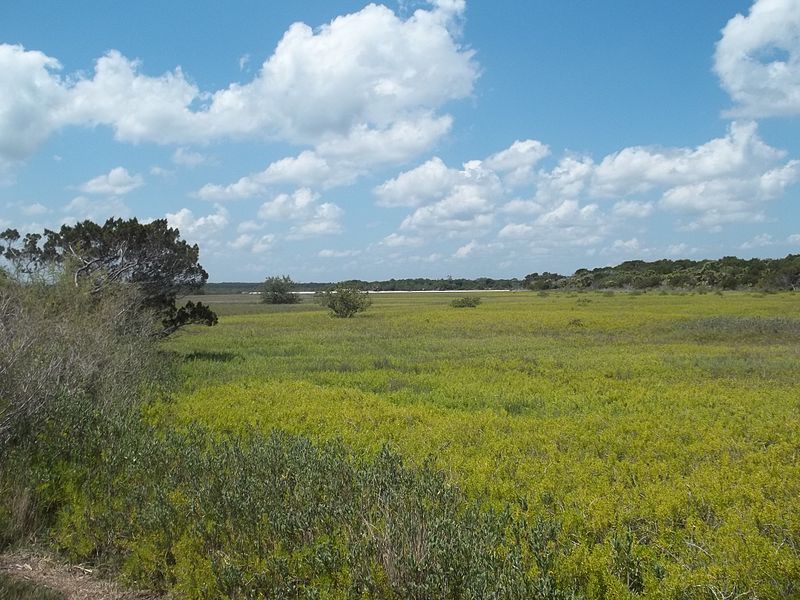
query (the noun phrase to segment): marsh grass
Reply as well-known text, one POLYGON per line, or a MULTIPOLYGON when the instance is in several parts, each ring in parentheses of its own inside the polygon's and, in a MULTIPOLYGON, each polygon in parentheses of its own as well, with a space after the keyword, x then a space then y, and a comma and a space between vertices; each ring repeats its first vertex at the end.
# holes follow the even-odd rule
POLYGON ((0 572, 0 600, 67 600, 67 596, 62 593, 45 588, 30 582, 18 579, 0 572))
POLYGON ((487 294, 479 311, 454 311, 448 305, 458 294, 376 295, 371 312, 349 320, 334 320, 318 309, 273 313, 247 305, 220 305, 221 325, 169 341, 168 348, 179 356, 200 352, 233 352, 243 359, 228 362, 194 361, 182 363, 183 387, 174 404, 160 407, 163 421, 198 422, 223 431, 283 429, 319 441, 340 439, 361 456, 375 456, 387 442, 414 466, 430 457, 469 495, 499 508, 522 497, 533 514, 547 515, 563 523, 558 538, 576 549, 558 565, 561 578, 574 579, 589 597, 623 597, 641 588, 646 597, 706 598, 715 589, 734 589, 764 598, 791 597, 800 578, 800 521, 794 508, 800 489, 797 450, 800 445, 800 363, 797 344, 800 304, 794 294, 574 293, 487 294))

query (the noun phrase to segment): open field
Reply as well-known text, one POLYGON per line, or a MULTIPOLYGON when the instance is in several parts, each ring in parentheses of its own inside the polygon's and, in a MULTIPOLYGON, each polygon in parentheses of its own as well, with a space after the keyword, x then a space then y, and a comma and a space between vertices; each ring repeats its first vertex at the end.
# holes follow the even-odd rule
POLYGON ((257 297, 204 297, 221 316, 217 328, 196 328, 169 341, 166 346, 181 357, 182 387, 173 403, 165 406, 161 418, 203 423, 221 431, 279 428, 320 440, 339 439, 358 452, 373 455, 386 443, 415 463, 429 457, 470 495, 500 506, 509 502, 561 522, 561 539, 571 550, 559 558, 560 578, 575 581, 591 596, 603 597, 619 587, 657 597, 682 597, 680 590, 704 589, 710 599, 750 591, 746 597, 778 597, 800 579, 800 462, 800 303, 794 294, 487 293, 477 309, 453 309, 448 302, 460 294, 381 295, 369 311, 353 319, 334 319, 312 303, 280 307, 257 304, 257 297))

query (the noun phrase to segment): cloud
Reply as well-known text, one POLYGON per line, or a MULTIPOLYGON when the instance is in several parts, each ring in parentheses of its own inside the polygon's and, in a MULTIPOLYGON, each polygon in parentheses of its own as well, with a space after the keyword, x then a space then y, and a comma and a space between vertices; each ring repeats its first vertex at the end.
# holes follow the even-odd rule
POLYGON ((428 201, 443 198, 461 178, 460 172, 448 168, 439 157, 435 157, 415 168, 402 173, 395 178, 387 181, 375 188, 374 193, 378 198, 377 205, 385 207, 415 207, 428 201))
POLYGON ((664 193, 659 203, 662 208, 690 215, 689 228, 712 227, 730 223, 765 220, 764 204, 782 195, 786 189, 800 179, 800 161, 794 160, 758 175, 747 177, 732 177, 715 179, 674 187, 664 193))
POLYGON ((276 240, 276 236, 272 234, 267 234, 261 236, 253 242, 251 248, 251 252, 258 254, 266 251, 272 248, 276 240))
POLYGON ((97 222, 102 222, 111 217, 128 217, 132 214, 129 209, 120 198, 116 197, 101 199, 90 199, 84 196, 79 196, 74 198, 64 207, 63 211, 65 215, 62 220, 66 223, 72 223, 88 219, 97 222))
POLYGON ((404 162, 430 148, 451 129, 453 120, 449 115, 437 116, 430 112, 424 112, 403 118, 397 118, 387 126, 375 127, 363 123, 353 126, 346 135, 331 136, 317 144, 317 152, 321 155, 343 164, 370 166, 404 162))
POLYGON ((651 202, 641 202, 635 201, 623 200, 615 203, 612 210, 614 215, 623 218, 632 218, 641 219, 650 216, 654 211, 654 204, 651 202))
MULTIPOLYGON (((540 161, 549 151, 544 144, 530 140, 515 143, 485 159, 466 162, 462 169, 450 168, 437 156, 382 183, 373 190, 379 206, 412 208, 399 224, 397 239, 410 234, 426 243, 439 239, 457 237, 478 238, 492 234, 517 247, 528 245, 527 251, 551 251, 568 246, 593 247, 615 236, 621 242, 636 240, 627 229, 635 225, 638 236, 657 211, 675 214, 675 229, 717 231, 727 224, 765 221, 767 204, 784 193, 800 179, 800 161, 786 159, 786 153, 763 142, 754 122, 732 122, 724 135, 694 147, 658 148, 639 146, 624 148, 600 159, 567 153, 551 168, 540 168, 540 161), (517 173, 523 168, 528 198, 523 197, 508 183, 507 173, 517 173)), ((605 251, 626 249, 611 242, 605 251)), ((639 246, 641 254, 653 250, 639 246)))
POLYGON ((740 249, 751 249, 769 246, 776 244, 773 238, 770 234, 761 234, 756 236, 752 239, 745 242, 740 245, 740 249))
POLYGON ((238 236, 231 242, 230 241, 228 245, 235 250, 241 250, 247 248, 251 246, 254 240, 254 236, 249 234, 242 234, 238 236))
POLYGON ((341 219, 345 213, 338 205, 329 202, 319 203, 320 195, 307 188, 301 188, 290 194, 282 193, 265 202, 259 207, 257 215, 259 221, 245 221, 239 224, 238 229, 239 234, 249 234, 276 222, 287 221, 291 223, 285 238, 291 240, 299 240, 324 235, 336 234, 342 231, 341 219))
POLYGON ((480 246, 474 239, 468 243, 458 248, 453 255, 454 258, 464 259, 475 253, 475 252, 480 246))
POLYGON ((206 242, 219 232, 226 228, 229 223, 229 215, 227 210, 222 206, 216 204, 214 213, 201 217, 195 217, 194 213, 188 208, 183 208, 175 213, 167 213, 166 216, 169 226, 179 230, 183 238, 193 242, 206 242))
POLYGON ((35 151, 61 123, 61 111, 68 100, 68 93, 61 80, 55 73, 62 68, 57 60, 38 51, 27 51, 20 45, 0 44, 0 89, 7 91, 0 95, 0 175, 31 156, 35 151))
POLYGON ((20 211, 23 215, 30 216, 37 216, 45 214, 51 211, 46 207, 40 203, 32 203, 34 204, 24 205, 20 207, 20 211))
POLYGON ((800 245, 800 234, 793 234, 787 237, 787 243, 800 245))
POLYGON ((172 155, 172 162, 178 165, 190 167, 194 167, 206 164, 211 164, 213 161, 208 157, 200 153, 190 151, 182 147, 178 147, 172 155))
POLYGON ((115 167, 107 174, 98 176, 82 184, 79 189, 84 193, 109 196, 122 196, 145 184, 143 178, 137 174, 131 175, 124 167, 115 167))
POLYGON ((523 140, 517 140, 510 147, 487 158, 484 163, 485 167, 503 175, 503 182, 512 187, 516 187, 530 182, 533 174, 533 166, 551 153, 547 146, 536 140, 523 140))
POLYGON ((258 217, 263 221, 272 220, 302 219, 307 217, 312 213, 315 206, 315 202, 320 196, 307 188, 302 188, 297 190, 292 194, 280 194, 273 199, 262 204, 258 212, 258 217))
POLYGON ((498 238, 508 238, 512 239, 517 238, 526 238, 531 236, 535 230, 534 226, 522 223, 511 223, 504 226, 498 233, 498 238))
POLYGON ((272 185, 290 184, 308 187, 318 187, 327 188, 352 182, 357 174, 350 166, 343 165, 331 166, 328 160, 319 156, 315 151, 304 151, 295 157, 287 157, 272 163, 263 171, 246 176, 229 185, 206 184, 195 194, 202 199, 221 201, 241 199, 261 196, 267 193, 272 185))
MULTIPOLYGON (((448 234, 466 231, 481 230, 489 226, 493 220, 493 206, 490 191, 493 186, 489 183, 485 186, 478 175, 473 182, 465 182, 457 184, 447 196, 437 202, 417 209, 403 220, 400 229, 423 230, 448 234)), ((471 177, 466 175, 467 180, 471 177)))
POLYGON ((149 170, 150 174, 159 177, 167 177, 173 175, 175 172, 157 165, 153 165, 149 170))
POLYGON ((733 115, 750 117, 791 116, 800 114, 800 4, 795 0, 758 0, 752 5, 748 16, 738 14, 730 20, 722 30, 722 36, 717 44, 714 57, 714 68, 722 86, 734 102, 734 108, 728 112, 733 115))
POLYGON ((501 198, 504 192, 503 184, 497 172, 485 166, 485 162, 479 160, 467 161, 460 170, 449 168, 438 158, 433 158, 425 163, 377 186, 374 191, 378 199, 378 204, 385 207, 402 206, 419 207, 402 221, 399 229, 420 231, 432 234, 458 235, 467 232, 476 235, 490 227, 494 219, 495 199, 501 198))
POLYGON ((681 242, 681 243, 670 245, 667 248, 667 254, 674 256, 685 256, 696 253, 696 248, 691 248, 686 244, 681 242))
POLYGON ((633 252, 637 252, 641 250, 641 244, 637 238, 633 238, 629 240, 621 240, 619 239, 615 240, 610 248, 610 251, 615 252, 623 252, 628 253, 633 252))
POLYGON ((483 161, 468 161, 462 170, 448 168, 439 157, 435 157, 413 169, 406 171, 376 187, 373 191, 378 199, 377 204, 384 207, 415 207, 430 201, 440 199, 453 192, 454 188, 465 185, 474 185, 482 178, 481 186, 490 183, 494 192, 500 192, 501 181, 512 188, 531 181, 533 165, 550 153, 548 147, 536 140, 515 141, 509 148, 492 155, 483 161))
POLYGON ((272 248, 277 238, 275 234, 267 234, 259 236, 255 236, 250 234, 240 234, 232 241, 228 243, 229 247, 237 251, 246 250, 256 254, 262 253, 272 248))
POLYGON ((753 122, 732 122, 725 137, 713 139, 695 148, 681 148, 659 149, 638 146, 626 148, 616 153, 607 156, 592 170, 591 193, 595 196, 617 197, 635 193, 642 193, 659 186, 672 186, 692 183, 727 176, 741 176, 745 174, 755 174, 783 157, 785 153, 769 146, 760 139, 757 133, 757 125, 753 122))
POLYGON ((264 223, 259 223, 253 220, 247 220, 241 222, 237 227, 237 232, 242 233, 247 232, 251 232, 260 230, 264 228, 264 223))
POLYGON ((328 249, 323 249, 318 252, 318 256, 322 258, 342 258, 353 257, 357 256, 361 254, 361 250, 344 250, 340 251, 328 249))
POLYGON ((401 235, 402 234, 393 233, 383 238, 381 242, 382 245, 392 248, 407 247, 417 247, 423 245, 424 241, 421 237, 401 235))
POLYGON ((303 23, 293 23, 251 80, 213 91, 201 91, 179 67, 154 77, 143 72, 143 65, 113 49, 97 59, 92 72, 59 77, 59 60, 21 46, 0 45, 0 88, 16 90, 0 97, 0 160, 5 168, 30 156, 53 131, 68 125, 109 126, 118 140, 135 143, 192 144, 227 138, 273 139, 323 148, 322 156, 340 151, 352 159, 370 157, 364 153, 375 152, 380 161, 400 160, 426 148, 450 129, 451 118, 435 112, 449 101, 470 96, 479 73, 473 51, 459 46, 457 22, 465 9, 462 2, 438 2, 428 10, 419 10, 403 19, 387 7, 373 4, 315 29, 303 23))
POLYGON ((341 233, 342 229, 340 220, 344 213, 340 207, 332 203, 324 203, 317 206, 311 218, 301 223, 290 228, 287 238, 295 240, 316 237, 322 235, 328 235, 341 233))

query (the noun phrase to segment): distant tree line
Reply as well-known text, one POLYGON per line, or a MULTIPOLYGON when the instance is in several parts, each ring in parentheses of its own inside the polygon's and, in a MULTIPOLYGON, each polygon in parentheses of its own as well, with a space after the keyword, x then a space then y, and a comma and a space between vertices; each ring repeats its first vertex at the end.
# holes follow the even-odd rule
POLYGON ((569 276, 548 272, 528 274, 523 280, 524 287, 535 290, 566 289, 632 289, 639 290, 657 288, 707 288, 728 290, 743 289, 784 290, 800 290, 800 255, 789 255, 779 259, 743 259, 735 257, 725 257, 714 260, 672 260, 664 259, 650 262, 639 260, 627 261, 615 266, 586 269, 579 269, 569 276))
MULTIPOLYGON (((510 279, 482 277, 474 279, 446 277, 437 279, 421 278, 411 278, 367 281, 357 279, 339 282, 340 285, 367 291, 450 291, 473 290, 500 290, 523 289, 523 282, 515 277, 510 279)), ((261 292, 264 287, 264 283, 230 282, 222 283, 206 283, 203 289, 204 294, 227 294, 261 292)), ((338 284, 334 282, 294 282, 292 288, 293 292, 323 292, 338 284)))

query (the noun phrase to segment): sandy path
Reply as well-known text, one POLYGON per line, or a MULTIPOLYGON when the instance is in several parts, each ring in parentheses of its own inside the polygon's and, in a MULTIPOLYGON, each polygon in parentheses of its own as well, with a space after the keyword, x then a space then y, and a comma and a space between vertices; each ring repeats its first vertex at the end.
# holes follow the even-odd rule
POLYGON ((0 571, 13 577, 26 580, 45 587, 64 593, 69 600, 157 600, 163 597, 154 594, 127 590, 112 582, 98 578, 91 569, 80 565, 67 565, 50 558, 22 553, 15 554, 0 554, 0 571))

